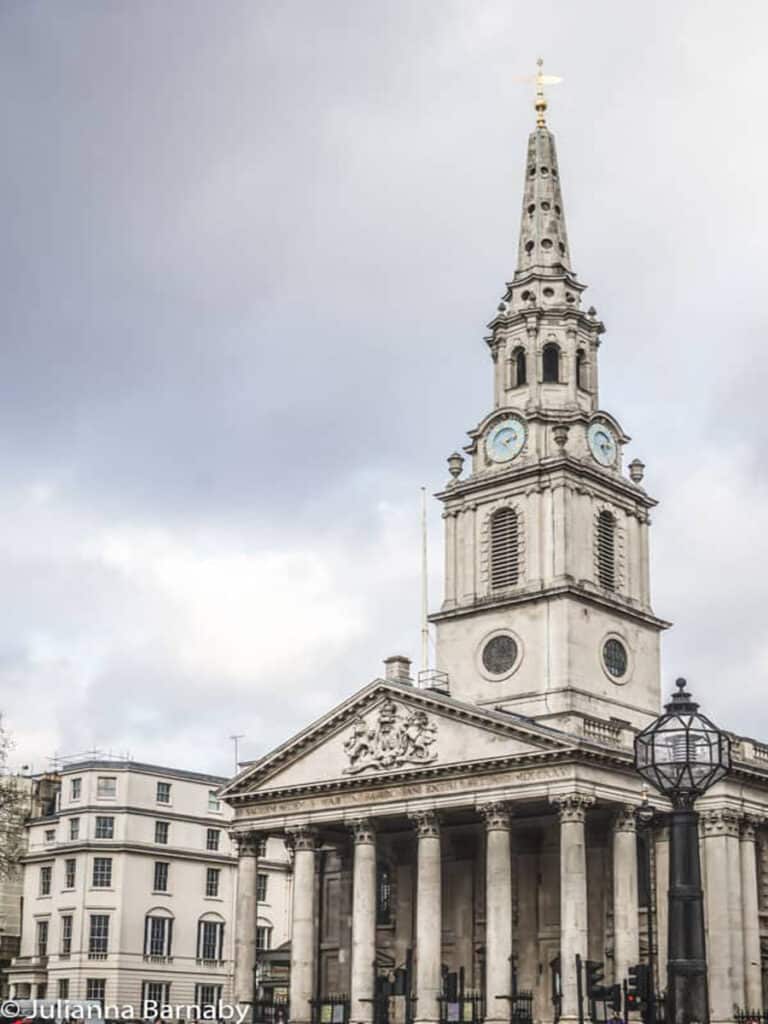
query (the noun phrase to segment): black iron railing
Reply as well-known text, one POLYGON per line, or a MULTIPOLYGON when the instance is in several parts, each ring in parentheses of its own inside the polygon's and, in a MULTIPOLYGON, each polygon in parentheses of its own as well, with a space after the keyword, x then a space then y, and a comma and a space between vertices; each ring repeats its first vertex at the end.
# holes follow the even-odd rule
POLYGON ((760 1010, 738 1010, 734 1016, 736 1024, 768 1024, 768 1011, 760 1010))
POLYGON ((312 1012, 312 1024, 348 1024, 350 1017, 350 1000, 348 995, 344 993, 333 993, 319 999, 310 1001, 312 1012))
POLYGON ((529 991, 520 991, 512 998, 511 1007, 511 1016, 512 1024, 532 1024, 533 1020, 533 993, 529 991))
POLYGON ((442 996, 438 998, 440 1024, 481 1024, 485 1017, 485 1001, 483 993, 476 991, 466 991, 453 1000, 442 996))
POLYGON ((289 1009, 289 1003, 287 998, 275 997, 253 1003, 253 1018, 254 1024, 287 1024, 290 1018, 289 1009))

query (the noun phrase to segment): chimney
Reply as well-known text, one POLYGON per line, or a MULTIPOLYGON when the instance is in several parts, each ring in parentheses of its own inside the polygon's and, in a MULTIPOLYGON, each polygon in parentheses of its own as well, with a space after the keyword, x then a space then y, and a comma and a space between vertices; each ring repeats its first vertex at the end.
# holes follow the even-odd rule
POLYGON ((411 660, 405 656, 399 655, 394 655, 384 659, 385 671, 385 679, 398 682, 412 684, 411 673, 411 660))

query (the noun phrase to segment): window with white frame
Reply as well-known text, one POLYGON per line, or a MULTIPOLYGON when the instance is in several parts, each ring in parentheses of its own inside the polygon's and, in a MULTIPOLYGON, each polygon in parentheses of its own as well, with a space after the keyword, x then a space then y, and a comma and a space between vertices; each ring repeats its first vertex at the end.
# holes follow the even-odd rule
POLYGON ((195 989, 195 1007, 199 1009, 200 1019, 207 1020, 211 1020, 218 1019, 219 1014, 218 1011, 222 996, 222 986, 209 984, 196 984, 195 989))
POLYGON ((271 926, 267 925, 259 925, 256 929, 256 951, 265 951, 271 949, 271 926))
POLYGON ((64 862, 64 888, 70 890, 75 888, 76 882, 76 858, 67 858, 64 862))
POLYGON ((197 959, 207 961, 221 961, 223 957, 224 922, 219 920, 201 919, 198 924, 197 959))
POLYGON ((67 957, 71 956, 72 946, 73 924, 73 916, 69 914, 62 916, 60 920, 60 956, 67 957))
POLYGON ((164 1010, 170 1003, 170 982, 144 981, 142 985, 142 1015, 144 1020, 153 1020, 161 1016, 164 1010))
POLYGON ((82 778, 77 777, 70 780, 70 797, 71 801, 77 801, 81 798, 82 792, 82 778))
POLYGON ((158 781, 156 787, 156 802, 163 804, 171 804, 171 783, 158 781))
POLYGON ((95 839, 114 839, 114 825, 115 819, 111 816, 97 816, 95 822, 95 839))
POLYGON ((36 931, 36 952, 38 957, 42 958, 47 957, 48 949, 49 922, 47 919, 37 920, 36 931))
POLYGON ((112 857, 94 857, 93 868, 92 884, 94 888, 110 888, 112 884, 112 857))
POLYGON ((207 868, 206 873, 206 878, 205 893, 206 897, 219 897, 220 868, 207 868))
POLYGON ((106 996, 106 980, 102 978, 88 978, 86 981, 86 1000, 90 1002, 95 1002, 103 1009, 105 1004, 106 996))
POLYGON ((167 845, 169 841, 169 822, 165 821, 155 821, 155 844, 167 845))
POLYGON ((52 871, 52 865, 42 865, 40 868, 39 883, 39 896, 49 896, 51 893, 52 871))
POLYGON ((159 914, 148 914, 145 920, 145 934, 144 955, 150 957, 170 957, 172 953, 173 919, 159 914))
POLYGON ((69 995, 70 987, 68 978, 59 978, 57 987, 58 995, 58 999, 63 1000, 69 999, 69 995))
POLYGON ((262 838, 258 840, 257 851, 257 856, 261 858, 265 857, 267 852, 267 838, 262 838))
POLYGON ((91 914, 90 919, 89 942, 88 950, 89 958, 105 957, 108 951, 109 929, 109 916, 105 914, 91 914))
POLYGON ((167 892, 169 879, 169 862, 155 862, 154 867, 153 890, 157 892, 167 892))
POLYGON ((99 776, 97 779, 97 799, 102 800, 115 799, 117 794, 117 781, 116 777, 110 776, 99 776))
POLYGON ((215 852, 219 850, 220 844, 220 830, 218 829, 208 828, 206 834, 206 849, 209 851, 215 852))
POLYGON ((75 817, 70 819, 69 826, 69 837, 71 841, 78 840, 80 835, 80 817, 75 817))
POLYGON ((258 873, 256 881, 256 899, 259 903, 265 901, 267 897, 268 875, 264 873, 258 873))
POLYGON ((56 836, 56 829, 46 829, 44 835, 44 840, 46 844, 50 844, 55 842, 56 836))
POLYGON ((217 812, 221 810, 221 805, 216 790, 209 790, 208 797, 208 810, 210 811, 217 812))

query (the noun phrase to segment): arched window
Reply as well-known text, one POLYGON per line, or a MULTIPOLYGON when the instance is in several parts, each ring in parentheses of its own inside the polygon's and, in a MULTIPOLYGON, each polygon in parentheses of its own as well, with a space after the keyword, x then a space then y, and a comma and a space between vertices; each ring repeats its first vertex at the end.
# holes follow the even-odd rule
POLYGON ((376 921, 377 925, 388 925, 392 923, 392 880, 390 867, 385 861, 379 861, 377 867, 377 888, 376 921))
POLYGON ((173 929, 174 920, 172 914, 165 908, 158 907, 149 911, 145 918, 144 941, 144 957, 172 957, 173 929))
POLYGON ((527 363, 525 350, 522 347, 515 350, 514 359, 515 387, 519 387, 527 383, 527 363))
POLYGON ((560 354, 558 346, 552 342, 544 346, 543 353, 543 379, 544 383, 559 382, 560 377, 559 372, 559 360, 560 354))
POLYGON ((597 574, 600 585, 611 590, 616 590, 616 564, 615 545, 616 519, 610 511, 601 511, 598 516, 597 527, 597 574))
POLYGON ((519 577, 519 528, 517 512, 511 508, 505 507, 494 512, 491 518, 490 529, 490 582, 493 589, 508 587, 517 584, 519 577))
POLYGON ((584 350, 581 349, 577 351, 576 360, 576 384, 578 389, 586 389, 586 358, 584 350))

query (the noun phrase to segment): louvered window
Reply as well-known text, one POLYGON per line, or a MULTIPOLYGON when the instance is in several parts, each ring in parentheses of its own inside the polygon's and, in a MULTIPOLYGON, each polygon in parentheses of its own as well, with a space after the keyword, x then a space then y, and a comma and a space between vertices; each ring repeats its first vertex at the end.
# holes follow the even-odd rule
POLYGON ((544 382, 556 383, 559 382, 559 367, 560 353, 557 344, 548 344, 544 346, 542 359, 543 377, 544 382))
POLYGON ((526 384, 527 380, 527 371, 526 352, 521 348, 517 348, 515 355, 515 383, 518 387, 526 384))
POLYGON ((495 589, 516 585, 519 578, 519 533, 518 516, 515 510, 503 507, 492 514, 490 530, 491 568, 491 587, 495 589))
POLYGON ((604 587, 611 590, 616 590, 615 538, 616 524, 614 516, 609 511, 601 511, 598 517, 597 528, 597 573, 599 583, 604 587))

